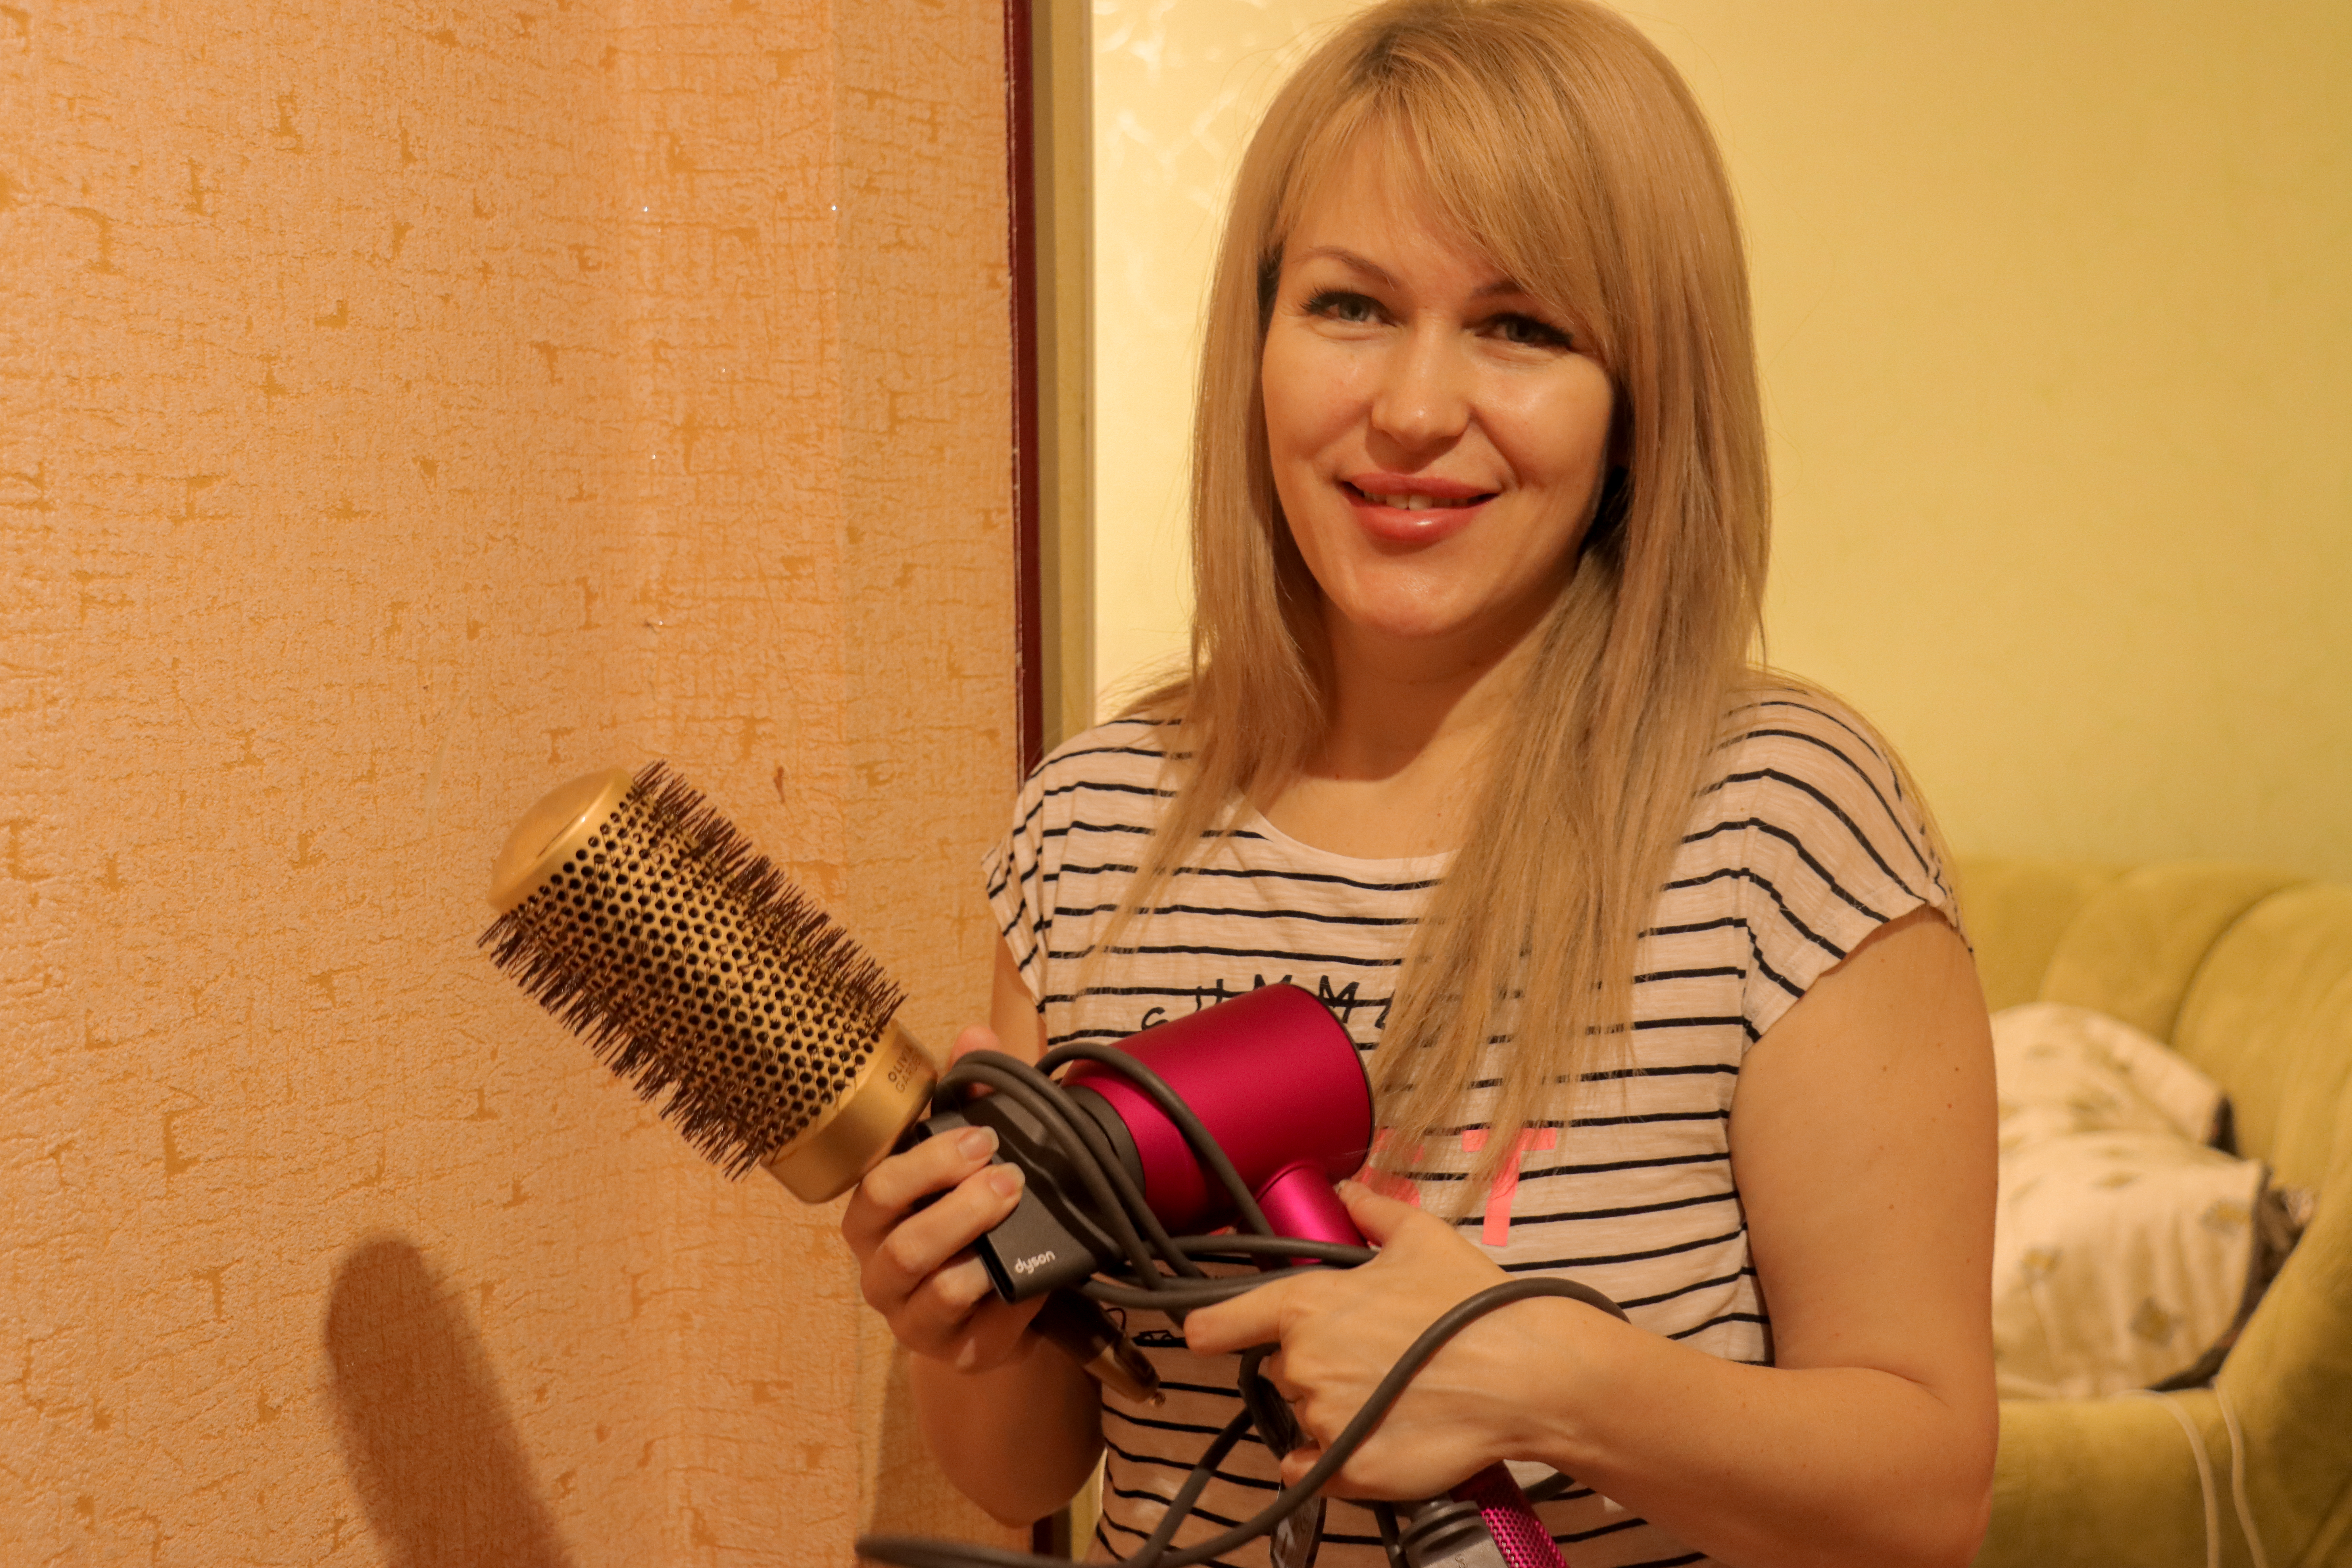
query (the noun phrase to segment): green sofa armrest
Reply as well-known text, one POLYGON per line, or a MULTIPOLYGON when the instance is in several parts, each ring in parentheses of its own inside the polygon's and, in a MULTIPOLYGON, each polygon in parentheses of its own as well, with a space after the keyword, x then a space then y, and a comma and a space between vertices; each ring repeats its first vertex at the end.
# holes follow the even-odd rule
MULTIPOLYGON (((1976 1568, 2203 1568, 2206 1559, 2201 1496, 2195 1458, 2176 1415, 2153 1397, 2002 1402, 1991 1527, 1975 1561, 1976 1568)), ((2212 1393, 2199 1389, 2177 1396, 2206 1434, 2210 1452, 2224 1461, 2217 1473, 2227 1510, 2226 1434, 2212 1393)))

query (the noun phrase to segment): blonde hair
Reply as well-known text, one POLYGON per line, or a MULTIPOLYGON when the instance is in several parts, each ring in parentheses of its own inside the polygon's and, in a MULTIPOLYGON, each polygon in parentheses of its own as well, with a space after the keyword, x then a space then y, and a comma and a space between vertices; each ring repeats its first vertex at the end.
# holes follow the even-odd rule
POLYGON ((1374 148, 1495 265, 1575 323, 1577 342, 1612 379, 1621 464, 1486 760, 1480 808, 1408 947, 1374 1068, 1391 1167, 1456 1122, 1491 1039, 1509 1038, 1478 1177, 1492 1180, 1529 1123, 1562 1116, 1579 1081, 1621 1051, 1631 1008, 1633 954, 1759 632, 1769 503, 1744 263, 1733 199, 1703 117, 1670 63, 1625 20, 1585 0, 1392 0, 1352 19, 1304 61, 1273 103, 1244 158, 1213 279, 1192 454, 1192 541, 1197 598, 1189 675, 1142 697, 1130 710, 1173 718, 1171 800, 1102 950, 1258 797, 1297 775, 1325 731, 1328 677, 1318 590, 1285 525, 1270 468, 1258 367, 1284 242, 1318 187, 1345 160, 1374 148))

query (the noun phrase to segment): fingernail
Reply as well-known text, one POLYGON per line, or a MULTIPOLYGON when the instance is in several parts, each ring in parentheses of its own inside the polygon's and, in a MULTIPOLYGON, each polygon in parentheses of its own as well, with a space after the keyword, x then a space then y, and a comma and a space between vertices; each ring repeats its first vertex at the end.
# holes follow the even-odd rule
POLYGON ((1025 1173, 1018 1165, 1002 1164, 992 1168, 988 1174, 988 1180, 993 1190, 1001 1195, 1010 1196, 1019 1192, 1025 1183, 1025 1173))
POLYGON ((958 1137, 958 1151, 969 1159, 983 1158, 993 1152, 998 1143, 998 1135, 992 1128, 974 1127, 966 1130, 958 1137))

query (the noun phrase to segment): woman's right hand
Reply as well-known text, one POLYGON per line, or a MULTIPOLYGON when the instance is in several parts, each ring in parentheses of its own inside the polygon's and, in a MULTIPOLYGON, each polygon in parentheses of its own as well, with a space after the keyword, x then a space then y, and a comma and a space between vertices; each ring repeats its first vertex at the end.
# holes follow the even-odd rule
MULTIPOLYGON (((860 1262, 862 1291, 867 1303, 885 1316, 900 1344, 963 1373, 982 1372, 1023 1358, 1034 1342, 1024 1332, 1045 1297, 1011 1305, 997 1298, 971 1244, 1006 1217, 1019 1201, 1024 1173, 1016 1165, 989 1163, 997 1145, 992 1130, 971 1128, 929 1139, 877 1164, 855 1191, 842 1219, 842 1233, 860 1262), (926 1206, 916 1206, 930 1194, 940 1194, 926 1206)), ((993 1031, 974 1026, 958 1036, 952 1056, 998 1047, 993 1031)))

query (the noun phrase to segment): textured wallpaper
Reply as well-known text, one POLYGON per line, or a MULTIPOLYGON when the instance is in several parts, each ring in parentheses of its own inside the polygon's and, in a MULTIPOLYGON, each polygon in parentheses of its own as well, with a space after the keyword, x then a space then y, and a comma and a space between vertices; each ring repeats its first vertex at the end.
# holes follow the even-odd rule
POLYGON ((982 6, 717 0, 658 6, 565 0, 479 12, 415 5, 18 0, 0 6, 0 1562, 63 1564, 846 1563, 860 1522, 980 1533, 919 1457, 829 1210, 802 1210, 765 1177, 724 1183, 477 954, 488 859, 516 814, 548 785, 593 767, 668 756, 845 918, 911 989, 908 1021, 935 1043, 984 1006, 989 946, 973 865, 1009 800, 1014 760, 1001 16, 982 6))

